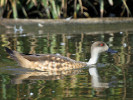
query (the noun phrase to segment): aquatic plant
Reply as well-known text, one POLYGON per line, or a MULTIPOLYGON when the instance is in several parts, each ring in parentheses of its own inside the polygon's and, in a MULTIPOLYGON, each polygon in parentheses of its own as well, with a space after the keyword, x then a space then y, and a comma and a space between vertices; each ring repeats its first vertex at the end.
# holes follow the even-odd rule
POLYGON ((114 0, 116 1, 110 0, 0 0, 0 17, 2 16, 8 18, 50 18, 56 19, 59 18, 66 18, 71 16, 74 18, 78 18, 95 17, 114 16, 118 16, 116 17, 123 16, 131 16, 132 12, 130 10, 132 9, 130 4, 131 4, 132 1, 122 0, 114 0))

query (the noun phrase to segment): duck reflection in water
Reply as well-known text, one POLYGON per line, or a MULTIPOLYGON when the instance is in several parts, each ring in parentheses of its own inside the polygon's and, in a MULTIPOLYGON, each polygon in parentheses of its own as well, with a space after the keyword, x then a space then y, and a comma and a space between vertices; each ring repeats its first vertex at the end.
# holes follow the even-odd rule
POLYGON ((16 76, 12 81, 13 84, 23 84, 21 83, 25 81, 24 80, 36 81, 37 80, 63 80, 65 76, 69 76, 76 75, 83 72, 84 70, 88 70, 88 72, 91 76, 91 82, 92 88, 93 88, 97 91, 102 91, 107 88, 109 88, 109 83, 100 82, 102 81, 99 75, 97 70, 97 66, 95 65, 91 65, 93 66, 86 66, 86 68, 82 69, 69 70, 63 71, 48 71, 44 72, 38 71, 31 71, 31 72, 29 71, 23 74, 16 75, 16 76))

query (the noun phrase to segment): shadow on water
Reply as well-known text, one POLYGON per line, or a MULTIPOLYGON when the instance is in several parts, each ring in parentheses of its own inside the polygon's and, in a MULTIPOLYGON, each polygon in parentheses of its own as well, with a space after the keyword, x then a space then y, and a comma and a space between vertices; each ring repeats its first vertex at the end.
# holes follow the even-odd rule
POLYGON ((119 99, 117 100, 133 99, 133 88, 133 71, 132 67, 133 63, 132 64, 133 59, 132 56, 133 52, 132 47, 133 49, 132 41, 133 43, 133 30, 131 29, 125 28, 121 25, 122 29, 118 28, 117 30, 117 25, 110 26, 111 30, 109 28, 107 29, 103 26, 98 26, 94 25, 93 28, 87 29, 80 24, 79 27, 73 26, 74 27, 66 25, 64 29, 63 26, 58 26, 58 28, 54 27, 53 29, 47 26, 45 30, 40 27, 38 30, 34 25, 28 30, 29 27, 23 26, 22 28, 18 26, 14 29, 8 30, 2 29, 0 36, 0 85, 1 93, 0 91, 1 98, 6 100, 23 99, 36 99, 38 100, 43 99, 47 99, 51 100, 55 99, 62 100, 62 99, 79 100, 83 99, 86 100, 91 99, 89 100, 96 99, 119 99), (25 69, 19 66, 16 62, 12 60, 9 56, 4 50, 4 45, 14 50, 18 51, 22 53, 27 53, 33 54, 37 53, 52 54, 60 54, 78 61, 82 61, 87 62, 90 57, 90 45, 95 41, 103 41, 107 43, 111 47, 119 52, 116 54, 110 54, 104 53, 101 55, 97 65, 75 70, 55 71, 50 71, 44 72, 31 70, 29 69, 25 69), (103 29, 99 29, 95 29, 99 27, 103 29), (72 27, 73 31, 69 30, 72 27), (14 30, 19 29, 21 30, 14 30))

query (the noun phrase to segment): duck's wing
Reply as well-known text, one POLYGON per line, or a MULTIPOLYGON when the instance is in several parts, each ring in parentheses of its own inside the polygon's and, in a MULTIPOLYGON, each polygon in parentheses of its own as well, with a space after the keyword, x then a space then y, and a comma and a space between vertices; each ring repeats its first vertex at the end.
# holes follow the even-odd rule
POLYGON ((66 70, 75 69, 82 68, 86 66, 86 63, 78 61, 76 61, 72 59, 59 55, 49 54, 39 54, 35 55, 24 55, 23 57, 28 60, 35 63, 35 64, 39 64, 37 65, 41 66, 36 68, 41 68, 47 70, 66 70))

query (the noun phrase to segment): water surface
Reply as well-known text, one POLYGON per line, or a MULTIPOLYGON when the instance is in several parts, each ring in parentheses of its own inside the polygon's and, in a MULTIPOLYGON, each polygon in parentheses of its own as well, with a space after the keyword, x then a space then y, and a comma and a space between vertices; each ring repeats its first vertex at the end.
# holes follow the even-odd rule
POLYGON ((39 30, 31 26, 31 30, 33 30, 33 33, 27 32, 25 26, 24 31, 7 30, 1 31, 0 38, 0 95, 3 100, 13 100, 18 99, 18 100, 22 99, 48 100, 91 100, 95 99, 96 100, 102 99, 101 100, 107 99, 105 100, 118 100, 133 99, 133 62, 132 64, 133 59, 132 54, 133 56, 133 31, 128 29, 124 30, 123 29, 119 30, 112 31, 108 30, 104 31, 104 26, 101 31, 96 31, 95 27, 91 33, 88 28, 84 31, 77 31, 76 27, 71 31, 67 31, 66 27, 61 27, 61 31, 59 30, 54 30, 44 31, 40 29, 39 30), (113 54, 103 53, 100 57, 97 65, 81 69, 67 71, 58 73, 46 72, 40 72, 22 68, 13 60, 9 56, 4 50, 4 46, 6 46, 21 53, 32 54, 38 53, 51 54, 58 54, 74 59, 74 60, 87 62, 90 57, 90 45, 95 41, 103 41, 107 43, 109 47, 118 51, 118 54, 113 54))

